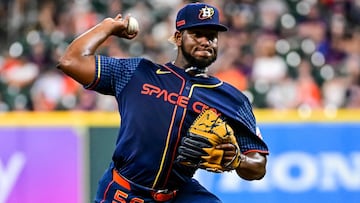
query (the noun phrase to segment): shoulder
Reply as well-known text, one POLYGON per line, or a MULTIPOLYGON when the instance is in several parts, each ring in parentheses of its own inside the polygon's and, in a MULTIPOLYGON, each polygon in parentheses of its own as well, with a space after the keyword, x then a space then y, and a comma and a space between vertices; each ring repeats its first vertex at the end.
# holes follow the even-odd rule
POLYGON ((238 122, 242 123, 245 126, 250 129, 251 132, 255 133, 255 124, 256 124, 252 106, 251 102, 247 96, 241 91, 230 84, 224 81, 222 87, 224 90, 223 94, 225 94, 227 98, 226 100, 226 104, 231 107, 227 110, 228 111, 222 112, 227 116, 233 119, 238 122))
POLYGON ((141 57, 136 57, 138 58, 132 58, 133 60, 137 60, 139 65, 138 64, 139 68, 145 68, 149 69, 154 68, 159 68, 161 65, 149 59, 141 57))
POLYGON ((222 85, 224 89, 238 101, 250 102, 249 101, 249 100, 247 96, 241 91, 232 85, 224 81, 222 81, 223 85, 222 85))
POLYGON ((115 69, 126 70, 130 70, 134 71, 138 69, 146 69, 144 68, 151 69, 152 67, 157 68, 161 65, 154 62, 149 59, 142 57, 127 57, 129 58, 123 57, 118 57, 110 56, 98 55, 96 58, 97 66, 101 64, 101 66, 113 67, 115 69))
POLYGON ((145 58, 141 57, 120 57, 112 56, 98 55, 97 54, 96 59, 98 62, 103 61, 101 62, 115 63, 130 64, 134 64, 147 63, 151 62, 151 61, 145 58))

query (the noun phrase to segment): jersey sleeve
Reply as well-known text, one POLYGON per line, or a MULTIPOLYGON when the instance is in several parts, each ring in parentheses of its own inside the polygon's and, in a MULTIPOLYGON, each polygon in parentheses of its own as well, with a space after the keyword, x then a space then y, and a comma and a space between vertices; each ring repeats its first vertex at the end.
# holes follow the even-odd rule
POLYGON ((231 118, 228 121, 230 125, 234 130, 241 152, 245 154, 251 152, 258 152, 264 154, 269 154, 268 146, 264 141, 261 135, 259 127, 257 125, 255 115, 254 115, 252 106, 247 97, 243 94, 237 90, 233 90, 231 95, 236 95, 234 100, 237 101, 234 108, 234 112, 227 112, 228 118, 231 118))
POLYGON ((93 81, 91 84, 84 86, 87 89, 96 91, 103 94, 110 95, 115 95, 122 91, 122 90, 126 85, 129 81, 137 68, 142 59, 140 58, 116 58, 105 56, 99 55, 95 55, 95 76, 93 81))
POLYGON ((235 131, 236 133, 237 138, 238 142, 241 152, 245 154, 251 152, 259 152, 265 154, 269 154, 268 146, 267 145, 263 140, 262 136, 259 134, 254 135, 252 132, 245 130, 247 129, 243 129, 239 131, 235 131))
POLYGON ((242 100, 244 101, 240 108, 238 110, 238 119, 242 121, 242 125, 236 129, 237 138, 239 142, 239 145, 241 152, 245 154, 254 151, 259 152, 265 154, 269 154, 268 146, 267 145, 264 141, 261 135, 260 130, 256 123, 256 119, 254 114, 253 113, 251 105, 247 99, 242 100))

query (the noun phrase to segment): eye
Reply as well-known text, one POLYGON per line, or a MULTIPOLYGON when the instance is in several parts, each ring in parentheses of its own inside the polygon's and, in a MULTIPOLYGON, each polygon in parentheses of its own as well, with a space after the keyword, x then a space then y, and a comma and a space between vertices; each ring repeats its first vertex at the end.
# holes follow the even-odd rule
POLYGON ((204 34, 202 32, 196 31, 194 33, 195 37, 203 37, 204 34))
POLYGON ((196 38, 200 38, 204 37, 208 39, 209 40, 213 41, 217 39, 217 33, 211 33, 213 32, 205 33, 207 32, 194 31, 192 35, 194 35, 192 36, 196 38))

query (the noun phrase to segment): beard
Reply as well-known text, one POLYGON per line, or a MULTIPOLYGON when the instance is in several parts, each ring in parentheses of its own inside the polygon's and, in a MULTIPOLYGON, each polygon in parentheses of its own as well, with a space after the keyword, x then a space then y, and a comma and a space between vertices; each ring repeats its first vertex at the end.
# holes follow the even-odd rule
POLYGON ((184 49, 184 45, 182 43, 181 50, 184 57, 188 63, 187 67, 196 67, 197 69, 204 70, 209 66, 216 60, 217 56, 216 50, 214 50, 214 56, 213 56, 209 58, 197 59, 194 57, 188 52, 184 49))

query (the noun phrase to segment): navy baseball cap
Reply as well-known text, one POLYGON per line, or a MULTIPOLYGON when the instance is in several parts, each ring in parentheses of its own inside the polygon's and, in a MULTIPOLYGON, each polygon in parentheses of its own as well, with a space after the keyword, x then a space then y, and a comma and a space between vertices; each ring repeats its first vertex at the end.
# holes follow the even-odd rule
POLYGON ((190 3, 185 6, 181 9, 179 11, 176 18, 176 29, 180 31, 191 28, 200 27, 209 27, 214 29, 218 31, 226 31, 229 29, 224 25, 220 24, 219 19, 219 13, 218 9, 213 6, 207 4, 201 3, 190 3))

